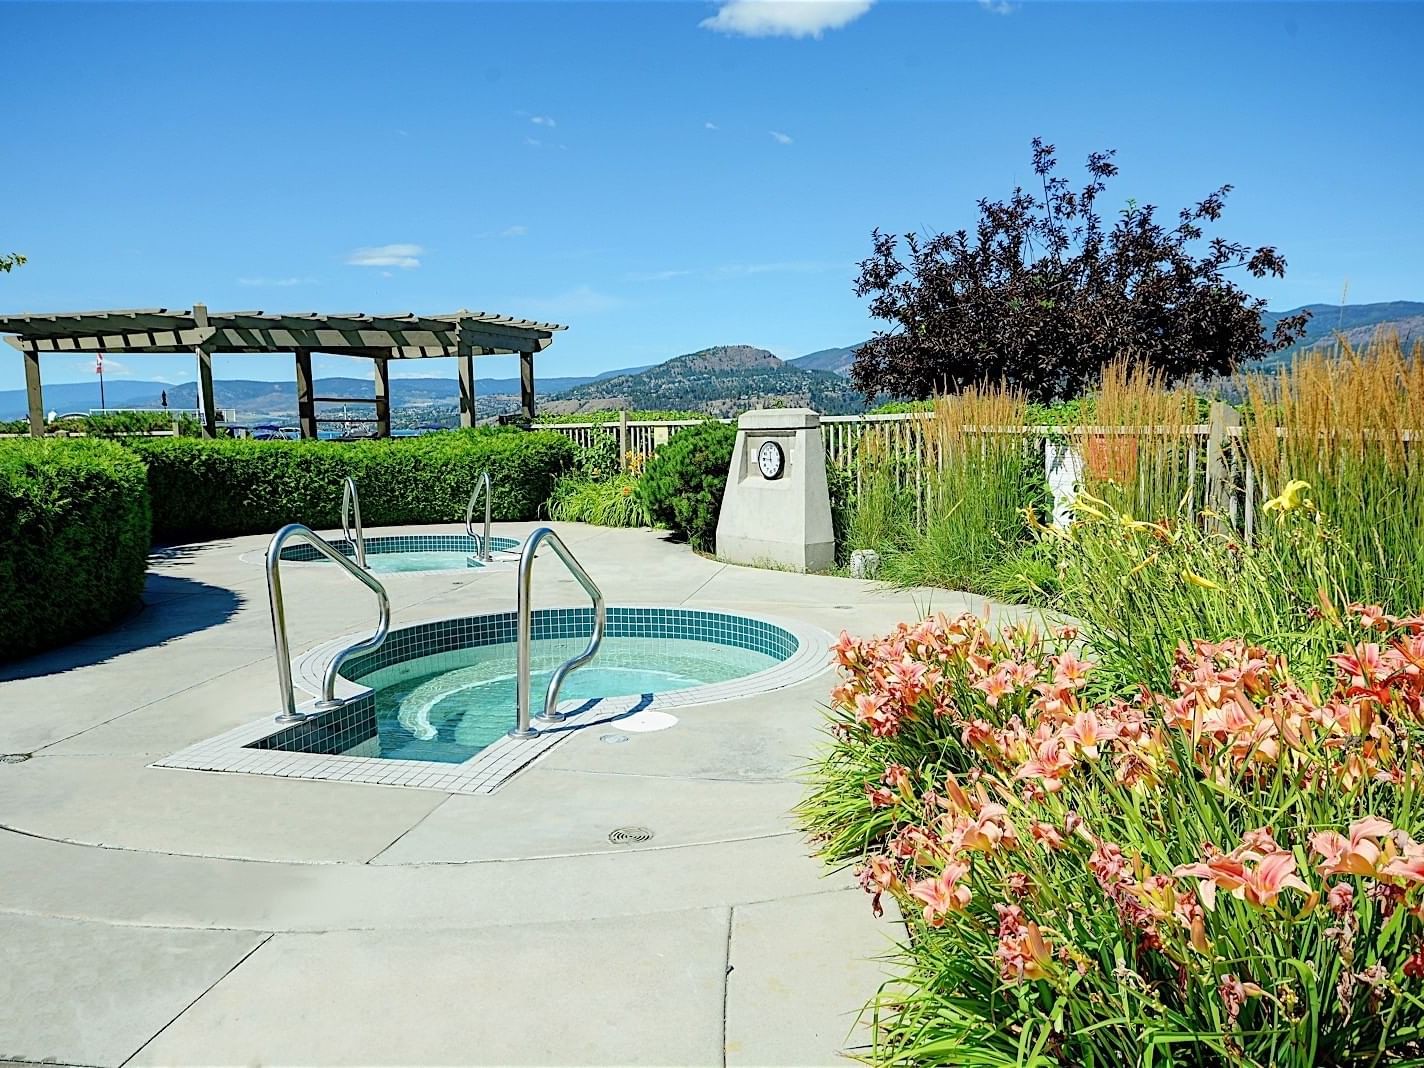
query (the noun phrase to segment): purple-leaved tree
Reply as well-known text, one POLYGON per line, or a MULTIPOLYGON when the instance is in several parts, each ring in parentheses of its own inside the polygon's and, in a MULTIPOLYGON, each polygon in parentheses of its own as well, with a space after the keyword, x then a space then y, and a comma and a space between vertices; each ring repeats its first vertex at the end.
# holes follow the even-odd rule
POLYGON ((1120 359, 1148 365, 1172 379, 1228 373, 1242 363, 1289 346, 1304 332, 1308 312, 1282 319, 1268 332, 1262 318, 1266 303, 1244 292, 1226 273, 1242 268, 1254 277, 1283 276, 1286 261, 1273 246, 1251 247, 1204 234, 1206 226, 1220 219, 1229 184, 1178 214, 1176 225, 1160 223, 1156 208, 1129 200, 1109 227, 1097 207, 1109 180, 1119 172, 1111 152, 1093 152, 1087 159, 1088 182, 1076 191, 1058 174, 1055 147, 1033 140, 1033 167, 1042 189, 1016 188, 1007 201, 980 199, 976 230, 926 236, 873 233, 874 253, 860 265, 856 295, 869 298, 872 315, 891 324, 859 349, 851 371, 852 382, 865 395, 922 398, 982 381, 1007 382, 1041 403, 1073 396, 1094 385, 1105 363, 1120 359))

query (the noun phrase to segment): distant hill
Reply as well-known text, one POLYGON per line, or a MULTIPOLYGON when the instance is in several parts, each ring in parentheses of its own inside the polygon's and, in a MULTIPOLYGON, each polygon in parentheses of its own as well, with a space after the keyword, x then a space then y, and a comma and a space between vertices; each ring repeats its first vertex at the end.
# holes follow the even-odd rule
POLYGON ((762 406, 808 406, 826 414, 844 414, 863 410, 863 400, 842 377, 825 370, 806 370, 789 364, 767 350, 745 345, 718 346, 679 356, 636 374, 619 375, 569 389, 544 405, 543 410, 557 415, 616 408, 696 410, 719 416, 735 415, 750 408, 762 406))
POLYGON ((1334 344, 1337 333, 1343 333, 1352 346, 1366 344, 1380 329, 1396 332, 1406 344, 1424 336, 1424 302, 1397 301, 1352 305, 1313 304, 1283 312, 1268 312, 1262 317, 1269 331, 1279 319, 1306 309, 1312 313, 1305 335, 1295 346, 1252 364, 1251 369, 1265 369, 1286 365, 1296 353, 1309 349, 1328 348, 1334 344))
MULTIPOLYGON (((218 407, 235 409, 240 417, 296 413, 296 382, 226 379, 213 383, 218 407)), ((195 410, 198 401, 195 382, 175 384, 127 379, 110 379, 105 382, 104 399, 109 408, 159 408, 165 391, 170 409, 195 410)), ((458 385, 454 379, 392 378, 392 407, 458 403, 458 385)), ((46 384, 43 391, 46 411, 83 412, 101 407, 97 375, 91 382, 46 384)), ((604 378, 632 374, 647 369, 642 366, 609 371, 597 376, 536 377, 536 394, 543 397, 604 378)), ((369 397, 373 392, 371 380, 346 377, 318 378, 314 384, 316 396, 369 397)), ((476 392, 480 397, 519 396, 520 379, 476 379, 476 392)), ((0 420, 23 418, 28 406, 24 390, 0 390, 0 420)))
POLYGON ((786 361, 789 365, 805 370, 823 370, 847 377, 856 352, 862 343, 840 348, 831 348, 820 350, 786 361))

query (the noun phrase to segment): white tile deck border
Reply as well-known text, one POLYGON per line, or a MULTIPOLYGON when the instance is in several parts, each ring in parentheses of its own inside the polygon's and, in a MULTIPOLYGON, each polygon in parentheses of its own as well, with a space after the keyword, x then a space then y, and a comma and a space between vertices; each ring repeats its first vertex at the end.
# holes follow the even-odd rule
MULTIPOLYGON (((738 699, 778 690, 812 678, 830 668, 829 648, 833 638, 827 631, 806 623, 709 605, 639 605, 617 607, 701 611, 739 616, 780 627, 796 636, 798 648, 788 659, 761 671, 734 680, 660 694, 644 705, 642 695, 605 698, 587 710, 549 727, 533 724, 540 733, 531 739, 502 738, 460 764, 360 756, 313 754, 246 748, 249 744, 284 728, 268 715, 188 747, 150 765, 154 767, 269 775, 437 790, 457 794, 487 794, 536 761, 574 731, 614 723, 632 709, 665 711, 738 699)), ((322 644, 297 658, 293 666, 293 683, 314 696, 320 693, 322 674, 333 655, 364 635, 352 633, 322 644)), ((367 689, 340 678, 336 695, 346 698, 367 689)), ((393 628, 393 633, 449 618, 437 617, 393 628)), ((571 699, 559 705, 565 713, 586 703, 586 699, 571 699)))

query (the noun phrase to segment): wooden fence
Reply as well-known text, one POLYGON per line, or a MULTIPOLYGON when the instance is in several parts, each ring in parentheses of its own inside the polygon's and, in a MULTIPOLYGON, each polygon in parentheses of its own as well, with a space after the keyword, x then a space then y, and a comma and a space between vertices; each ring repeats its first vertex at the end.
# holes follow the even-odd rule
MULTIPOLYGON (((1265 489, 1247 455, 1241 417, 1230 405, 1214 404, 1208 423, 1177 427, 1067 426, 1024 426, 972 428, 972 432, 990 436, 1016 436, 1022 438, 1025 450, 1042 455, 1055 498, 1055 514, 1061 516, 1064 503, 1073 493, 1073 483, 1084 468, 1114 451, 1109 442, 1130 439, 1134 456, 1145 442, 1161 446, 1169 441, 1180 456, 1187 507, 1193 512, 1211 508, 1250 538, 1265 489), (1084 448, 1099 455, 1083 456, 1084 448)), ((928 480, 926 474, 944 459, 926 430, 933 422, 932 412, 821 417, 821 430, 827 462, 858 477, 867 446, 900 460, 893 466, 902 487, 916 490, 916 512, 923 516, 928 480)), ((700 420, 630 420, 624 412, 618 421, 544 424, 541 428, 563 434, 582 446, 591 445, 599 435, 616 436, 625 466, 630 455, 650 456, 680 430, 700 424, 700 420)))

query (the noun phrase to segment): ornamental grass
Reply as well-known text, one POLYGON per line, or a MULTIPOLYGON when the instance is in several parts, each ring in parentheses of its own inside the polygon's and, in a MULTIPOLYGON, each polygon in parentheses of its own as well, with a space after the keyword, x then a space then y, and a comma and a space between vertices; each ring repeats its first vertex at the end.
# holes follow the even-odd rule
POLYGON ((902 973, 872 1004, 876 1037, 868 1059, 878 1064, 1268 1066, 1417 1064, 1424 1060, 1424 815, 1418 802, 1419 743, 1424 737, 1424 617, 1396 619, 1377 607, 1353 606, 1341 616, 1342 640, 1324 685, 1304 684, 1279 652, 1238 640, 1182 643, 1168 685, 1121 692, 1066 629, 1044 634, 1022 625, 995 632, 973 616, 933 618, 863 642, 843 635, 834 649, 842 678, 832 699, 832 743, 800 812, 829 858, 854 862, 876 910, 892 896, 909 924, 902 973))
POLYGON ((1417 342, 1406 352, 1396 335, 1381 335, 1359 351, 1342 340, 1338 354, 1302 356, 1276 376, 1250 376, 1245 382, 1250 401, 1247 453, 1269 493, 1280 494, 1291 482, 1301 482, 1351 550, 1347 571, 1339 577, 1359 598, 1411 610, 1424 603, 1424 344, 1417 342))
POLYGON ((866 434, 858 454, 855 495, 847 525, 852 548, 874 548, 884 556, 883 577, 900 586, 934 585, 960 589, 982 589, 985 569, 991 562, 1005 558, 1027 539, 1022 514, 1027 499, 1042 507, 1047 491, 1041 449, 1020 431, 1027 422, 1027 403, 1021 393, 1006 387, 983 386, 936 399, 931 418, 896 429, 897 438, 866 434))
POLYGON ((1201 494, 1205 457, 1196 444, 1195 427, 1203 421, 1200 397, 1185 387, 1168 387, 1162 375, 1141 365, 1118 363, 1105 366, 1100 387, 1092 398, 1090 423, 1076 428, 1069 437, 1082 460, 1082 486, 1131 516, 1154 518, 1193 508, 1201 494))

